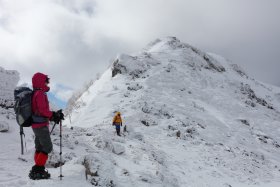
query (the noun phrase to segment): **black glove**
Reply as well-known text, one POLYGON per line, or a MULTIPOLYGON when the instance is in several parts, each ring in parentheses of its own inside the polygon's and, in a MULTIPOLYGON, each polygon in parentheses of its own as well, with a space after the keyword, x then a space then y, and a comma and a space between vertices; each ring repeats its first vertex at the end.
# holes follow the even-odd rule
POLYGON ((57 110, 59 111, 53 112, 52 118, 51 116, 51 121, 53 121, 58 124, 61 120, 64 120, 64 113, 63 115, 62 110, 57 110))

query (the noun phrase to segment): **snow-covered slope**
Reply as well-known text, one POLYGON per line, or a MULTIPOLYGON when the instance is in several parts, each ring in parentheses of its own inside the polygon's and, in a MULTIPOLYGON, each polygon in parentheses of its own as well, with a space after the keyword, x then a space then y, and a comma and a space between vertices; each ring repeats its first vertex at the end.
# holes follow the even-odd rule
POLYGON ((33 181, 28 178, 28 173, 33 163, 32 156, 34 152, 33 138, 30 129, 26 129, 27 150, 24 156, 18 156, 20 148, 19 140, 8 134, 1 138, 1 147, 6 147, 0 155, 0 186, 47 186, 123 186, 127 187, 136 186, 166 186, 195 187, 208 186, 212 187, 273 186, 280 186, 280 140, 279 136, 280 130, 280 89, 276 87, 262 83, 251 78, 238 66, 217 55, 203 52, 172 37, 155 40, 139 53, 129 55, 123 54, 118 56, 112 65, 78 100, 76 110, 71 113, 63 123, 63 172, 64 177, 61 182, 58 177, 60 169, 51 167, 58 165, 59 153, 59 128, 55 128, 52 138, 54 145, 54 151, 51 155, 47 166, 53 177, 49 180, 33 181), (117 137, 112 123, 112 119, 116 111, 121 111, 123 119, 123 124, 127 126, 128 132, 122 132, 122 137, 117 137))
POLYGON ((0 107, 5 108, 9 108, 13 107, 13 92, 19 80, 19 75, 17 71, 10 70, 6 70, 1 67, 0 68, 0 107))
POLYGON ((279 127, 280 113, 280 89, 257 81, 249 77, 240 67, 217 55, 203 52, 172 37, 155 40, 139 53, 131 55, 119 55, 112 66, 102 76, 79 100, 83 105, 71 115, 71 123, 67 122, 69 126, 87 127, 94 137, 89 136, 89 141, 96 146, 97 155, 104 154, 108 158, 104 166, 100 160, 100 168, 108 167, 112 171, 108 174, 118 186, 233 186, 256 184, 267 185, 274 181, 280 182, 280 161, 279 157, 280 149, 279 127), (111 121, 115 111, 120 111, 123 115, 124 123, 130 132, 124 137, 119 138, 115 136, 111 121), (109 149, 114 149, 115 144, 123 149, 124 153, 116 157, 109 149))
POLYGON ((13 92, 19 80, 19 76, 18 72, 10 70, 6 70, 1 67, 0 68, 0 132, 2 128, 6 129, 9 128, 9 122, 8 124, 9 119, 14 119, 14 113, 12 107, 13 109, 14 103, 14 99, 13 92))

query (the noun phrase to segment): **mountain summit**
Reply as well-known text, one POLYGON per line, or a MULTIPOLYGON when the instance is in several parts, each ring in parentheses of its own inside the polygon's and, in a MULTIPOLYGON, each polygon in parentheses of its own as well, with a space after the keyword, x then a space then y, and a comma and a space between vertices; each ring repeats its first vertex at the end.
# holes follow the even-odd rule
POLYGON ((67 121, 67 125, 88 128, 94 138, 90 139, 96 147, 99 155, 106 155, 106 164, 100 166, 104 170, 111 168, 110 172, 105 176, 111 176, 119 186, 229 186, 267 183, 273 181, 279 181, 280 173, 280 141, 279 137, 280 105, 280 89, 253 79, 240 67, 217 55, 205 52, 180 41, 174 37, 168 37, 153 41, 139 53, 131 55, 122 54, 117 57, 112 65, 77 101, 77 108, 70 114, 71 122, 67 121), (116 111, 120 111, 128 131, 122 139, 115 136, 111 121, 116 111), (114 147, 121 148, 120 155, 115 156, 114 147))

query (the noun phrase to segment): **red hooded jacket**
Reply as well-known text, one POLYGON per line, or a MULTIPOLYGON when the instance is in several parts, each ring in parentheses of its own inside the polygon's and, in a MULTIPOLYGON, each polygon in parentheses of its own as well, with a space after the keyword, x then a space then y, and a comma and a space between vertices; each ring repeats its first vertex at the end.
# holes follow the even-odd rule
POLYGON ((48 78, 48 76, 41 73, 35 73, 32 79, 32 83, 34 91, 32 99, 32 111, 34 115, 43 117, 47 118, 46 122, 40 123, 36 123, 35 121, 32 125, 32 128, 38 128, 49 125, 49 120, 52 116, 52 111, 50 111, 48 98, 46 92, 48 92, 50 88, 48 87, 46 83, 48 78))

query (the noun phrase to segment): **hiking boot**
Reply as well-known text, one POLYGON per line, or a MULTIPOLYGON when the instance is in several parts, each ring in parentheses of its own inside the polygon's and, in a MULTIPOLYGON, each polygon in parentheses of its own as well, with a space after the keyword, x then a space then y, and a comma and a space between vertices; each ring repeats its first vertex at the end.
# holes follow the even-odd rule
POLYGON ((32 169, 29 174, 29 178, 33 180, 48 179, 50 178, 50 173, 49 175, 48 171, 46 171, 44 166, 36 166, 36 165, 32 167, 32 169))
POLYGON ((50 178, 50 174, 46 171, 43 171, 39 172, 30 172, 29 174, 29 178, 33 180, 50 179, 48 178, 50 178))

